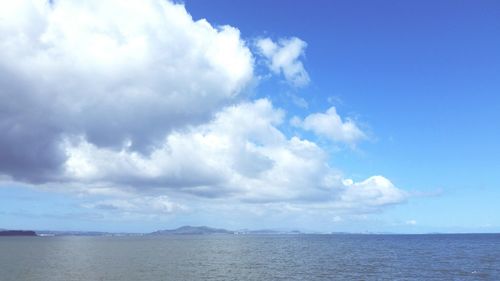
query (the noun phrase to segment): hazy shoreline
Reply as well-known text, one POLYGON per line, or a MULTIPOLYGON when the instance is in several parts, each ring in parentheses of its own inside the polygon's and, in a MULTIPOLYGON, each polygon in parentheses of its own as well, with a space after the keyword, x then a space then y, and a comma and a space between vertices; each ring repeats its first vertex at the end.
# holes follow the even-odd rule
POLYGON ((152 232, 116 232, 94 231, 77 231, 73 230, 69 231, 59 230, 40 230, 0 229, 0 237, 5 236, 34 236, 43 237, 66 236, 113 236, 117 237, 122 236, 161 236, 184 235, 388 235, 386 236, 395 235, 494 235, 500 233, 492 232, 441 232, 419 233, 373 232, 308 232, 296 230, 263 229, 253 230, 246 229, 238 230, 230 230, 219 228, 215 228, 204 226, 182 226, 174 229, 169 229, 159 230, 152 232))

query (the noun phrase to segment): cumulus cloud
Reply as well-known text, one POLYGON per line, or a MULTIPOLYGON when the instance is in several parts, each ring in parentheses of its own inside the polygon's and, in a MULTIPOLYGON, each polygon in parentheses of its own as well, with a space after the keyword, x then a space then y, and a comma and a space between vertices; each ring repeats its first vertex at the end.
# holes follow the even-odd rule
POLYGON ((202 123, 224 106, 235 102, 253 80, 253 57, 240 36, 238 29, 229 26, 213 27, 205 19, 194 21, 183 6, 166 1, 55 1, 51 4, 47 1, 22 1, 3 1, 0 13, 0 104, 0 160, 0 171, 24 180, 35 181, 53 180, 65 159, 65 154, 61 147, 62 141, 70 136, 85 135, 88 142, 97 147, 117 148, 126 142, 135 150, 143 153, 149 151, 172 130, 191 124, 202 123))
MULTIPOLYGON (((205 20, 193 20, 182 5, 160 0, 132 1, 4 1, 0 10, 0 160, 0 177, 17 182, 36 183, 38 187, 73 190, 78 193, 105 196, 110 198, 86 204, 87 208, 140 214, 151 213, 168 214, 187 209, 191 198, 213 207, 216 202, 251 209, 302 211, 307 210, 333 210, 367 212, 406 200, 406 194, 381 175, 357 182, 344 178, 340 172, 329 164, 330 155, 313 141, 285 134, 280 128, 285 125, 286 111, 274 107, 270 99, 245 100, 245 90, 254 83, 254 58, 236 28, 228 26, 214 27, 205 20)), ((267 59, 273 72, 282 74, 294 86, 304 86, 310 81, 300 59, 307 44, 297 37, 273 42, 270 38, 258 41, 259 52, 267 59)), ((295 125, 337 141, 353 144, 366 136, 351 119, 343 121, 332 106, 326 113, 311 114, 303 120, 294 118, 295 125)))
POLYGON ((111 182, 140 189, 159 189, 186 193, 205 198, 225 198, 250 203, 271 203, 288 202, 299 208, 312 203, 336 209, 373 209, 401 202, 406 198, 405 193, 396 187, 387 179, 381 176, 374 176, 360 182, 344 179, 337 170, 329 166, 327 153, 313 142, 295 137, 287 138, 277 127, 284 121, 284 112, 273 107, 270 101, 265 98, 251 102, 246 102, 223 109, 211 122, 178 132, 174 132, 164 139, 164 143, 148 155, 144 155, 128 150, 127 145, 118 151, 105 148, 99 148, 89 143, 83 138, 67 143, 66 150, 68 157, 65 167, 66 175, 70 179, 88 183, 111 182))
POLYGON ((399 203, 405 200, 407 196, 407 194, 393 185, 391 181, 384 177, 379 175, 380 176, 373 176, 361 182, 354 182, 349 179, 343 181, 345 189, 340 198, 340 203, 346 205, 345 207, 352 208, 350 207, 359 208, 368 208, 394 204, 399 203))
POLYGON ((291 124, 297 127, 299 127, 305 130, 311 131, 318 135, 323 136, 333 141, 346 143, 347 144, 354 144, 359 141, 366 138, 365 134, 357 125, 353 120, 349 119, 343 120, 338 114, 335 107, 331 106, 325 113, 314 113, 309 115, 305 118, 303 120, 298 117, 291 118, 291 124))
MULTIPOLYGON (((84 137, 66 142, 65 150, 68 158, 65 164, 65 174, 67 178, 88 182, 104 181, 144 187, 158 187, 182 189, 203 196, 217 196, 227 193, 247 193, 252 198, 257 193, 270 191, 275 184, 264 183, 251 185, 250 181, 272 176, 277 180, 279 170, 286 164, 289 169, 295 165, 303 165, 309 161, 286 162, 309 156, 316 160, 321 160, 325 156, 315 144, 293 138, 288 140, 275 126, 283 122, 284 112, 273 108, 269 100, 263 99, 252 102, 246 102, 225 108, 209 123, 193 127, 188 130, 173 132, 165 138, 164 142, 149 154, 145 155, 129 150, 126 145, 118 151, 107 148, 100 148, 90 143, 84 137)), ((285 170, 280 172, 285 176, 289 171, 285 170)), ((303 170, 300 174, 304 175, 308 170, 303 170)), ((302 169, 297 166, 297 172, 302 169)))
POLYGON ((295 86, 300 87, 307 85, 310 80, 309 76, 302 63, 299 58, 304 55, 304 51, 307 46, 307 43, 296 37, 291 37, 293 38, 281 39, 277 42, 275 42, 269 38, 259 39, 257 42, 257 47, 264 58, 266 58, 268 66, 273 73, 278 74, 283 74, 286 80, 291 84, 295 86))

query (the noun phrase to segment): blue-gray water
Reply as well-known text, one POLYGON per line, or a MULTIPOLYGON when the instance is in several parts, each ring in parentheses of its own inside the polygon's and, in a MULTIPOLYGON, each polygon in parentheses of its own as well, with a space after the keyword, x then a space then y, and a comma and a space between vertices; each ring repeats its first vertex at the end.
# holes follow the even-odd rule
POLYGON ((151 237, 0 237, 0 281, 36 280, 41 281, 83 281, 104 280, 108 281, 173 280, 179 281, 198 280, 410 280, 500 280, 500 235, 297 235, 257 236, 219 235, 151 237))

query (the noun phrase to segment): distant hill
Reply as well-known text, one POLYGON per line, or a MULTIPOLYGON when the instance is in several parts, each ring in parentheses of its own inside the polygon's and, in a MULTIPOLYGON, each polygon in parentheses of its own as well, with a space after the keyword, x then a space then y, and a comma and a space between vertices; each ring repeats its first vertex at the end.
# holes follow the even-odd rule
MULTIPOLYGON (((132 236, 155 235, 196 235, 219 234, 255 235, 280 235, 284 234, 288 235, 293 234, 315 234, 314 232, 310 232, 292 229, 266 229, 254 230, 248 229, 230 230, 219 228, 214 228, 206 226, 191 226, 187 225, 174 229, 159 230, 151 233, 138 233, 116 232, 85 231, 79 231, 71 230, 73 231, 49 230, 37 230, 25 233, 21 231, 13 234, 5 233, 1 236, 21 235, 38 236, 44 237, 49 236, 132 236)), ((12 231, 5 229, 0 229, 0 232, 5 231, 12 231)))
POLYGON ((1 230, 0 232, 0 236, 37 236, 37 235, 34 231, 18 230, 1 230))
POLYGON ((234 234, 234 232, 225 229, 221 229, 213 228, 205 226, 183 226, 176 229, 164 230, 160 230, 150 233, 150 235, 193 235, 198 234, 196 235, 207 234, 234 234))

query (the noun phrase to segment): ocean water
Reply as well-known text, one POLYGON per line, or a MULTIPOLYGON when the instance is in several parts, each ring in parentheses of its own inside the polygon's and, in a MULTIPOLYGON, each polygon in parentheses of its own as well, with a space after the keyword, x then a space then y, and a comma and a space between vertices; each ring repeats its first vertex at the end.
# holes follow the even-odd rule
POLYGON ((104 280, 108 281, 171 280, 181 281, 198 280, 406 280, 500 280, 500 235, 493 234, 469 235, 257 235, 208 235, 149 237, 0 237, 0 281, 85 281, 104 280))

